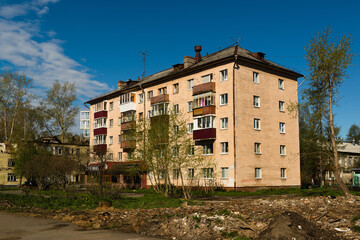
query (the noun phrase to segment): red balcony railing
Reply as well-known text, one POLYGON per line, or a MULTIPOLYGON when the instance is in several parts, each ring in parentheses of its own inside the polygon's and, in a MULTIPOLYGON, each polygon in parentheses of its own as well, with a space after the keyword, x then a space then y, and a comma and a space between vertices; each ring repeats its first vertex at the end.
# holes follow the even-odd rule
POLYGON ((206 107, 198 108, 193 110, 193 116, 207 115, 210 114, 216 114, 216 107, 214 106, 204 106, 206 107))
POLYGON ((203 140, 207 140, 216 139, 216 128, 209 128, 207 129, 194 130, 193 133, 193 139, 197 141, 203 140))
POLYGON ((193 95, 195 95, 208 92, 215 92, 215 82, 209 82, 205 83, 202 84, 198 85, 197 85, 193 87, 193 95))
POLYGON ((136 125, 135 121, 130 121, 132 122, 123 122, 121 125, 121 130, 124 130, 135 129, 135 125, 136 125))
POLYGON ((101 135, 107 135, 107 128, 96 128, 98 129, 94 129, 94 136, 101 135))
POLYGON ((151 104, 155 104, 163 102, 169 102, 169 94, 160 94, 162 95, 155 96, 151 98, 151 104))
POLYGON ((120 143, 120 147, 124 149, 131 149, 135 148, 136 144, 136 142, 134 141, 123 141, 121 142, 120 143))
POLYGON ((94 148, 93 146, 94 151, 98 153, 101 152, 106 152, 107 150, 107 145, 105 144, 100 144, 98 145, 94 145, 94 148))
POLYGON ((107 111, 105 110, 101 111, 99 111, 94 113, 94 119, 100 118, 103 117, 107 117, 108 115, 107 111))

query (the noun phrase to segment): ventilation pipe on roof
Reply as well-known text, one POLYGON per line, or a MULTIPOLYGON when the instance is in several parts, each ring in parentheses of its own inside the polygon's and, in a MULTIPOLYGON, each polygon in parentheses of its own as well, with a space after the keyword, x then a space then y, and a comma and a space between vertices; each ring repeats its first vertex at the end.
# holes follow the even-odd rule
POLYGON ((120 80, 120 82, 119 80, 117 84, 118 90, 119 90, 125 87, 127 84, 126 82, 120 80))
POLYGON ((197 45, 196 47, 195 45, 195 53, 196 51, 195 59, 195 63, 197 63, 201 61, 201 55, 200 53, 202 49, 201 45, 197 45))

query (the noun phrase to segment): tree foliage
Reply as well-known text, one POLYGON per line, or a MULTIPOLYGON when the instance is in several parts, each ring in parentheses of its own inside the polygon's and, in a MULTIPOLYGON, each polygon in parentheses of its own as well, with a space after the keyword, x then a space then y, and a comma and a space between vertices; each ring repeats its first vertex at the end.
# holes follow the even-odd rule
POLYGON ((71 126, 73 126, 75 122, 75 115, 76 117, 79 110, 79 108, 73 105, 76 100, 75 85, 65 81, 64 85, 57 81, 50 90, 46 93, 46 98, 41 101, 41 106, 39 111, 43 112, 43 117, 42 121, 43 125, 49 133, 53 136, 57 135, 61 135, 61 141, 64 143, 65 136, 71 126))
POLYGON ((352 124, 349 129, 346 137, 346 140, 352 142, 350 141, 355 141, 356 144, 359 144, 360 142, 360 127, 358 125, 354 124, 352 124))
MULTIPOLYGON (((314 128, 319 132, 323 131, 324 122, 328 123, 330 131, 329 130, 330 145, 333 152, 331 160, 335 168, 335 176, 338 183, 346 195, 349 193, 348 189, 341 179, 340 176, 340 169, 338 163, 338 156, 335 138, 336 133, 335 133, 333 109, 333 105, 337 102, 339 94, 339 89, 346 75, 346 70, 351 63, 353 58, 353 55, 351 49, 351 38, 345 35, 341 37, 338 41, 333 41, 331 37, 331 29, 326 29, 311 40, 309 45, 306 49, 306 58, 308 66, 308 87, 304 92, 307 98, 309 106, 311 106, 313 114, 317 116, 317 126, 314 128)), ((319 135, 325 135, 323 133, 319 135)))

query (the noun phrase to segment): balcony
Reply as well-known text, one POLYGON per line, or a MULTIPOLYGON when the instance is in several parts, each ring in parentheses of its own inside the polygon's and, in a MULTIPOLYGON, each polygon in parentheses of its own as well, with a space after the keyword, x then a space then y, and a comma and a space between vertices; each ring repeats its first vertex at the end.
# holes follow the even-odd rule
POLYGON ((197 116, 203 115, 216 114, 216 107, 214 106, 204 106, 206 107, 198 108, 193 110, 193 115, 194 117, 197 116))
POLYGON ((106 118, 108 116, 108 112, 106 110, 102 110, 102 111, 95 112, 94 115, 94 119, 101 118, 102 117, 106 118))
POLYGON ((135 129, 136 125, 135 121, 131 121, 129 122, 125 122, 121 123, 121 130, 124 130, 135 129))
POLYGON ((216 139, 216 128, 209 128, 205 129, 195 130, 193 132, 193 138, 195 141, 210 140, 216 139))
POLYGON ((169 102, 169 94, 160 94, 162 95, 155 96, 151 98, 151 104, 157 104, 163 102, 169 102))
POLYGON ((137 106, 136 102, 126 102, 128 103, 120 104, 119 106, 120 112, 123 113, 129 111, 136 111, 136 104, 137 106))
POLYGON ((121 141, 120 143, 120 147, 124 149, 124 150, 129 149, 134 149, 136 145, 136 142, 134 141, 130 141, 131 140, 127 141, 121 141))
POLYGON ((197 95, 202 93, 211 92, 215 92, 215 82, 208 82, 206 83, 202 83, 204 84, 197 85, 193 87, 193 95, 197 95))
POLYGON ((107 128, 103 128, 105 127, 101 128, 98 128, 94 129, 94 136, 101 135, 107 135, 107 128))
POLYGON ((94 145, 93 148, 96 153, 99 153, 104 152, 104 154, 107 150, 107 145, 105 144, 97 144, 99 145, 94 145))

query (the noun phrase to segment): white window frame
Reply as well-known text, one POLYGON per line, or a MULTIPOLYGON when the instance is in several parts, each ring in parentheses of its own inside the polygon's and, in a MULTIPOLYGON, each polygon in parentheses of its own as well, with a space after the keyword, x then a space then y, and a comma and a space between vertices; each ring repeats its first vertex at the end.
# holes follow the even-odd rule
POLYGON ((212 128, 216 128, 216 124, 215 119, 216 121, 216 116, 212 115, 209 115, 205 116, 194 118, 194 130, 207 129, 212 128))
POLYGON ((113 153, 109 153, 109 161, 113 161, 113 153))
POLYGON ((161 87, 163 88, 159 88, 158 91, 158 95, 168 94, 167 93, 167 87, 161 87))
POLYGON ((113 109, 113 107, 114 103, 112 102, 110 102, 109 105, 109 111, 112 111, 113 109))
POLYGON ((189 81, 188 79, 188 90, 192 90, 194 85, 194 79, 190 79, 189 81))
POLYGON ((220 119, 221 121, 220 120, 221 124, 220 129, 228 129, 228 117, 223 118, 220 119))
POLYGON ((286 145, 280 145, 280 154, 281 156, 285 156, 286 154, 286 145))
POLYGON ((148 100, 152 100, 151 99, 153 96, 153 91, 151 90, 152 91, 148 91, 148 100))
POLYGON ((212 78, 212 74, 208 74, 201 77, 202 84, 203 83, 212 82, 213 76, 212 78))
POLYGON ((261 124, 260 119, 256 118, 254 118, 254 129, 257 130, 261 130, 261 124))
POLYGON ((173 93, 175 94, 179 93, 179 83, 175 83, 174 85, 173 83, 173 93))
POLYGON ((280 122, 279 125, 279 130, 281 134, 285 134, 285 123, 284 122, 280 122))
POLYGON ((255 179, 262 179, 262 173, 261 168, 255 168, 255 179))
POLYGON ((109 136, 109 145, 112 145, 113 143, 113 136, 109 136))
POLYGON ((286 168, 281 168, 280 171, 280 175, 281 179, 286 179, 287 178, 286 173, 286 168))
POLYGON ((214 169, 212 168, 202 168, 202 179, 213 179, 214 177, 214 169))
POLYGON ((173 169, 173 179, 179 179, 180 174, 180 170, 178 169, 173 169))
POLYGON ((16 182, 16 177, 15 173, 8 173, 7 176, 7 181, 10 182, 16 182))
POLYGON ((188 134, 192 134, 194 129, 194 124, 193 123, 189 123, 188 125, 187 123, 188 129, 188 134))
POLYGON ((195 152, 195 146, 193 145, 191 145, 189 151, 188 156, 194 156, 195 152))
POLYGON ((221 154, 228 154, 229 150, 228 151, 229 146, 228 142, 221 142, 221 154))
POLYGON ((260 96, 258 96, 254 95, 253 98, 253 106, 257 108, 260 108, 260 96))
POLYGON ((260 155, 261 153, 261 143, 255 142, 254 145, 254 152, 256 155, 260 155))
POLYGON ((118 161, 122 161, 122 152, 118 152, 118 161))
POLYGON ((224 179, 228 179, 229 177, 229 168, 227 167, 222 167, 221 170, 221 178, 224 179))
POLYGON ((193 103, 194 102, 190 101, 188 103, 188 112, 192 112, 193 110, 193 106, 192 108, 193 103))
POLYGON ((112 128, 113 126, 113 119, 110 119, 109 122, 109 128, 112 128))
POLYGON ((195 175, 195 173, 194 168, 189 168, 188 170, 188 174, 187 175, 188 179, 194 179, 195 175))
POLYGON ((284 80, 282 79, 278 79, 278 86, 280 90, 284 90, 284 80))
POLYGON ((173 107, 174 114, 179 114, 179 104, 174 104, 173 107))
POLYGON ((260 83, 259 78, 259 73, 257 72, 253 72, 253 83, 258 84, 260 83))
POLYGON ((223 82, 228 80, 228 70, 227 69, 223 69, 225 70, 220 71, 220 82, 223 82))
POLYGON ((143 103, 144 99, 144 95, 145 94, 141 93, 137 96, 139 96, 139 104, 142 103, 143 103))
POLYGON ((223 106, 228 104, 228 95, 226 92, 225 94, 221 94, 220 97, 220 106, 223 106))
POLYGON ((213 146, 213 144, 211 143, 207 144, 202 145, 202 155, 206 156, 209 155, 213 155, 213 149, 214 151, 213 146), (209 147, 210 146, 212 147, 209 147))
POLYGON ((285 112, 284 107, 284 103, 285 105, 284 101, 279 101, 279 111, 281 112, 285 112))

